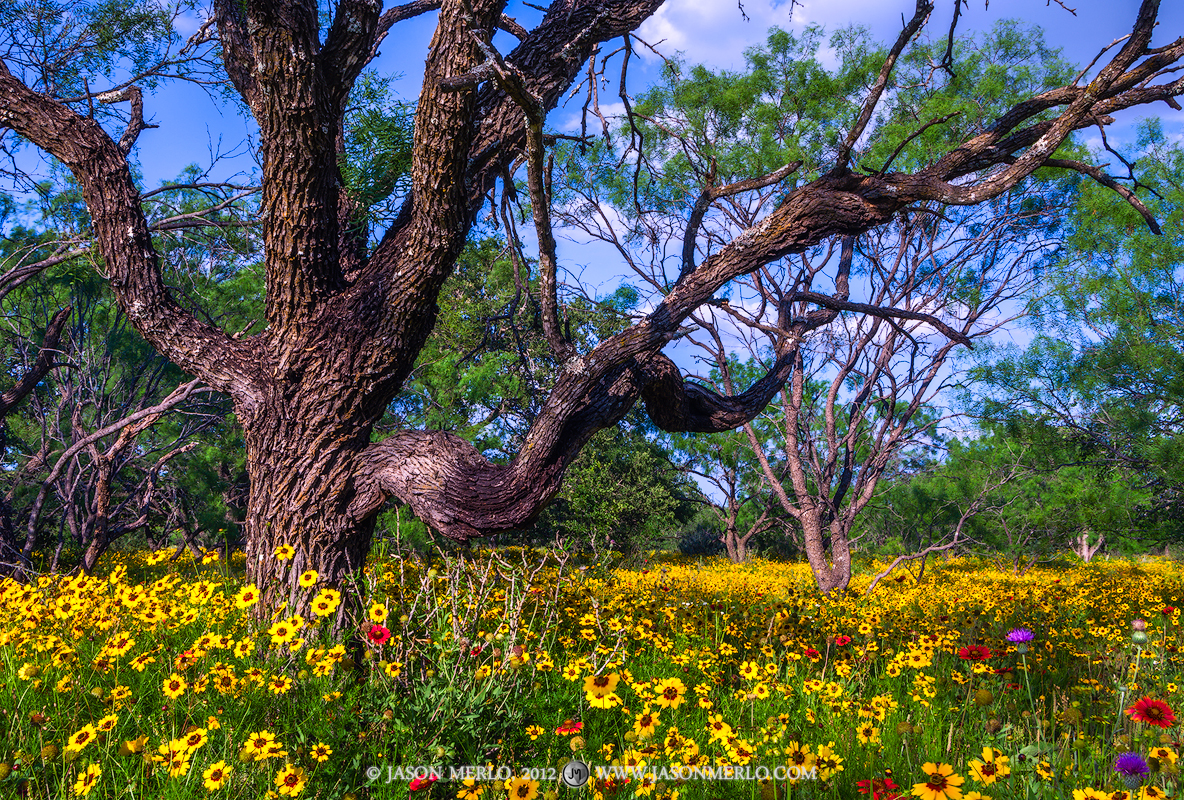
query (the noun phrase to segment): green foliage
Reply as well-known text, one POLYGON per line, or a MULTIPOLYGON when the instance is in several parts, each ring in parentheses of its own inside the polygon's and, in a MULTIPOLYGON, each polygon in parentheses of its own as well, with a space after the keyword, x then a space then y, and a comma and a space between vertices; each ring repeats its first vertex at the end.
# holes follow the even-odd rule
POLYGON ((397 208, 396 203, 406 191, 411 162, 411 148, 414 110, 411 104, 394 98, 391 87, 394 77, 380 77, 371 72, 364 72, 352 89, 349 106, 353 110, 347 117, 345 129, 345 150, 340 159, 340 168, 349 197, 365 213, 367 222, 390 222, 397 208))
POLYGON ((1091 546, 1103 539, 1107 550, 1118 552, 1138 552, 1145 547, 1177 536, 1175 521, 1154 514, 1155 495, 1133 470, 1098 465, 1084 458, 1073 439, 1049 427, 1031 423, 1031 427, 995 426, 972 439, 950 441, 947 456, 918 470, 900 474, 870 508, 863 525, 869 540, 889 555, 915 552, 948 539, 964 515, 959 552, 976 552, 1009 560, 1017 571, 1078 547, 1077 540, 1084 535, 1091 546))
MULTIPOLYGON (((74 98, 85 93, 84 80, 94 81, 96 77, 122 71, 132 74, 145 73, 162 59, 169 47, 179 41, 173 23, 180 13, 196 10, 197 4, 187 1, 175 3, 152 0, 5 0, 0 6, 0 49, 10 70, 31 88, 57 98, 74 98)), ((157 83, 157 76, 147 75, 143 81, 146 89, 157 83)))
POLYGON ((979 382, 971 405, 981 417, 1006 424, 1011 435, 1036 451, 1057 455, 1061 469, 1111 473, 1131 490, 1104 492, 1093 502, 1114 503, 1112 515, 1134 517, 1145 536, 1178 539, 1182 521, 1184 392, 1184 151, 1165 140, 1157 124, 1145 123, 1133 153, 1127 153, 1146 188, 1139 193, 1163 228, 1162 236, 1153 235, 1137 211, 1111 190, 1083 180, 1076 188, 1080 200, 1066 220, 1067 236, 1056 260, 1049 264, 1045 277, 1049 292, 1032 303, 1037 335, 1026 349, 1004 348, 983 355, 971 376, 979 382))
POLYGON ((673 468, 667 451, 656 438, 653 429, 636 410, 617 426, 602 431, 593 438, 569 468, 560 494, 544 512, 536 526, 536 532, 574 542, 588 542, 597 547, 630 553, 648 549, 667 549, 673 546, 681 530, 694 516, 700 492, 690 480, 673 468))

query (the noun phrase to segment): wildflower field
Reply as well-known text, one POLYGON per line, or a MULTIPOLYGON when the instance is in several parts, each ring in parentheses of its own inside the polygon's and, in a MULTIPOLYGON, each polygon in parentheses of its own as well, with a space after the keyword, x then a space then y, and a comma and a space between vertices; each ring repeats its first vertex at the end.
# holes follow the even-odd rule
POLYGON ((956 561, 930 566, 920 583, 904 572, 864 595, 869 578, 857 576, 845 598, 820 598, 806 566, 757 560, 744 565, 657 557, 639 566, 584 565, 541 553, 505 550, 434 559, 374 558, 354 587, 366 600, 346 619, 340 596, 310 572, 300 577, 313 598, 313 615, 258 618, 254 588, 243 584, 241 559, 172 559, 173 552, 115 555, 102 575, 0 583, 0 797, 237 797, 628 798, 1154 798, 1179 796, 1179 709, 1184 679, 1178 641, 1184 574, 1174 562, 1116 562, 1036 568, 1019 578, 983 562, 956 561), (589 782, 575 789, 559 779, 572 758, 590 765, 589 782))

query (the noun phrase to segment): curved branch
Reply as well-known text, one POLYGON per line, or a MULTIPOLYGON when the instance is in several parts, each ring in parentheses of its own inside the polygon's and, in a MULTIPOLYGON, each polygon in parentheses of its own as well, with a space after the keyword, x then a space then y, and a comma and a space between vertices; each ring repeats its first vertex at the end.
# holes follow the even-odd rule
POLYGON ((7 416, 36 386, 50 370, 56 366, 55 357, 59 352, 58 347, 60 337, 72 308, 67 306, 55 314, 46 329, 43 342, 34 365, 25 373, 14 387, 0 396, 0 420, 7 416))
POLYGON ((796 347, 779 357, 771 368, 746 391, 738 395, 722 395, 700 384, 688 382, 674 363, 661 353, 651 357, 646 365, 648 380, 642 393, 648 415, 663 430, 671 432, 713 433, 736 429, 759 415, 785 384, 793 370, 796 357, 796 347))
POLYGON ((201 322, 177 304, 163 283, 159 260, 125 156, 98 123, 30 89, 10 74, 0 74, 0 126, 11 128, 64 163, 79 182, 91 216, 92 231, 99 251, 103 256, 115 297, 133 325, 156 349, 186 371, 201 378, 218 390, 233 394, 245 412, 255 407, 264 379, 253 344, 234 340, 216 327, 201 322))
POLYGON ((1007 167, 978 182, 965 185, 947 185, 923 198, 955 205, 972 205, 997 196, 1028 176, 1049 159, 1073 131, 1093 124, 1093 120, 1137 96, 1160 93, 1166 98, 1184 92, 1184 79, 1159 87, 1146 87, 1145 83, 1160 73, 1164 67, 1184 55, 1184 38, 1157 51, 1135 67, 1135 61, 1146 53, 1158 11, 1159 0, 1143 0, 1131 36, 1122 48, 1086 88, 1060 87, 1019 104, 998 119, 991 129, 959 148, 919 175, 960 175, 972 156, 993 153, 993 163, 1009 163, 1007 167), (997 144, 1021 122, 1042 110, 1067 102, 1067 106, 1057 118, 1042 126, 1043 132, 1020 157, 1010 161, 1007 154, 996 151, 997 144))
POLYGON ((676 431, 721 431, 736 427, 758 415, 784 383, 794 363, 791 354, 780 358, 771 371, 741 396, 727 397, 686 381, 671 360, 660 353, 634 360, 598 380, 592 391, 577 397, 565 396, 565 386, 557 387, 537 419, 517 457, 508 465, 492 464, 467 441, 444 431, 400 431, 364 450, 354 477, 356 494, 347 512, 356 519, 370 515, 392 496, 409 505, 422 521, 449 538, 463 541, 529 525, 560 488, 564 472, 593 434, 620 421, 641 396, 654 419, 676 431))
POLYGON ((1120 184, 1112 177, 1108 175, 1099 168, 1076 160, 1068 159, 1048 159, 1043 166, 1069 169, 1091 177, 1100 184, 1117 193, 1143 217, 1152 233, 1160 235, 1163 231, 1152 213, 1133 191, 1120 184))
POLYGON ((631 363, 598 379, 590 391, 578 397, 567 394, 561 386, 550 397, 514 461, 507 465, 492 464, 467 441, 444 431, 400 431, 366 449, 359 458, 354 477, 355 495, 347 513, 361 519, 375 512, 392 495, 408 505, 421 520, 445 536, 462 541, 528 525, 559 490, 564 472, 595 432, 612 425, 624 417, 639 396, 646 376, 636 363, 631 363))

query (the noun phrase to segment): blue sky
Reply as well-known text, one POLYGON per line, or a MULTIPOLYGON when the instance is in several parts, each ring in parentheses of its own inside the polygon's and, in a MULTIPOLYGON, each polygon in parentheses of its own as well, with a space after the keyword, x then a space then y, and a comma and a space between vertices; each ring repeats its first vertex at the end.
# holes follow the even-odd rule
MULTIPOLYGON (((900 29, 902 16, 911 16, 915 4, 909 0, 806 0, 791 10, 788 2, 743 0, 743 14, 734 0, 668 0, 638 33, 665 53, 683 52, 688 63, 701 63, 717 68, 738 69, 744 66, 743 50, 763 42, 769 28, 775 25, 795 31, 816 23, 830 30, 852 24, 866 25, 879 40, 891 41, 900 29)), ((249 122, 193 85, 177 84, 146 100, 146 113, 162 128, 143 132, 139 142, 139 154, 149 184, 176 176, 187 164, 207 162, 209 149, 231 150, 253 130, 249 122)), ((986 30, 1000 19, 1017 18, 1042 26, 1051 45, 1062 48, 1068 60, 1079 63, 1090 61, 1102 46, 1129 31, 1139 4, 1133 0, 1074 0, 1075 16, 1056 4, 1027 0, 993 0, 984 8, 983 0, 971 0, 960 21, 961 30, 986 30)), ((409 100, 415 97, 436 15, 428 14, 396 26, 386 40, 374 68, 381 73, 403 75, 397 89, 409 100)), ((1155 41, 1160 44, 1184 34, 1184 2, 1164 0, 1155 41)), ((954 4, 949 0, 939 0, 927 30, 935 39, 945 35, 954 4)), ((642 55, 649 68, 631 68, 635 91, 642 89, 656 75, 657 57, 642 55)), ((1163 106, 1153 110, 1177 136, 1184 130, 1184 114, 1163 106)), ((542 14, 513 0, 507 12, 529 28, 542 14)), ((561 108, 552 114, 551 125, 562 124, 573 112, 561 108)), ((190 17, 179 26, 184 36, 196 29, 199 19, 190 17)), ((1115 132, 1119 140, 1129 125, 1120 124, 1115 132)))

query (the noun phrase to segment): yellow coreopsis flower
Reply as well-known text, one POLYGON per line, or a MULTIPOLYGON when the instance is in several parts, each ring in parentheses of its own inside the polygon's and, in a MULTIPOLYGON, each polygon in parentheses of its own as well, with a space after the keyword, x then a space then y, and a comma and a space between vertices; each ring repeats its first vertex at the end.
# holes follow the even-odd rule
POLYGON ((613 693, 620 680, 620 675, 616 673, 612 673, 607 675, 596 675, 587 677, 584 682, 584 689, 589 699, 595 698, 601 698, 613 693))
POLYGON ((969 762, 968 767, 972 777, 976 782, 986 785, 994 784, 999 778, 1007 777, 1010 773, 1009 758, 991 747, 984 747, 982 753, 982 760, 975 759, 969 762))
POLYGON ((75 752, 79 752, 95 740, 97 733, 96 728, 92 725, 88 724, 73 734, 69 739, 65 749, 67 753, 75 752))
POLYGON ((214 791, 223 787, 229 779, 232 769, 222 760, 216 762, 203 772, 204 786, 208 791, 214 791))
POLYGON ((165 695, 171 699, 175 699, 185 692, 188 686, 183 677, 173 672, 163 683, 163 691, 165 695))
POLYGON ((80 773, 73 787, 73 792, 75 796, 83 797, 87 796, 97 783, 102 771, 98 764, 91 763, 84 771, 80 773))
POLYGON ((815 755, 819 778, 825 780, 844 770, 842 765, 843 759, 836 754, 833 750, 834 742, 828 742, 828 744, 819 746, 815 755))
POLYGON ((633 729, 639 739, 648 739, 652 737, 659 723, 659 714, 648 709, 636 716, 633 729))
POLYGON ((330 588, 326 588, 319 592, 312 604, 313 613, 320 617, 326 616, 334 612, 340 604, 341 595, 338 591, 330 588))
POLYGON ((965 782, 962 777, 953 773, 953 766, 946 764, 937 764, 933 762, 926 762, 921 768, 929 776, 926 782, 914 784, 911 794, 924 800, 962 800, 962 793, 960 786, 965 782))
POLYGON ((880 730, 872 724, 866 722, 861 724, 856 728, 857 737, 860 743, 865 744, 880 744, 880 730))
POLYGON ((684 683, 678 678, 670 678, 661 681, 656 688, 657 694, 656 701, 661 707, 676 709, 683 703, 687 689, 684 683))
POLYGON ((289 765, 278 772, 274 780, 280 794, 294 797, 302 791, 307 781, 307 776, 302 768, 289 765))
POLYGON ((237 608, 244 610, 253 606, 257 603, 259 598, 257 590, 252 586, 247 586, 240 590, 235 596, 235 604, 237 608))
POLYGON ((516 777, 508 780, 505 785, 510 800, 533 800, 538 797, 539 782, 531 780, 525 777, 516 777))

